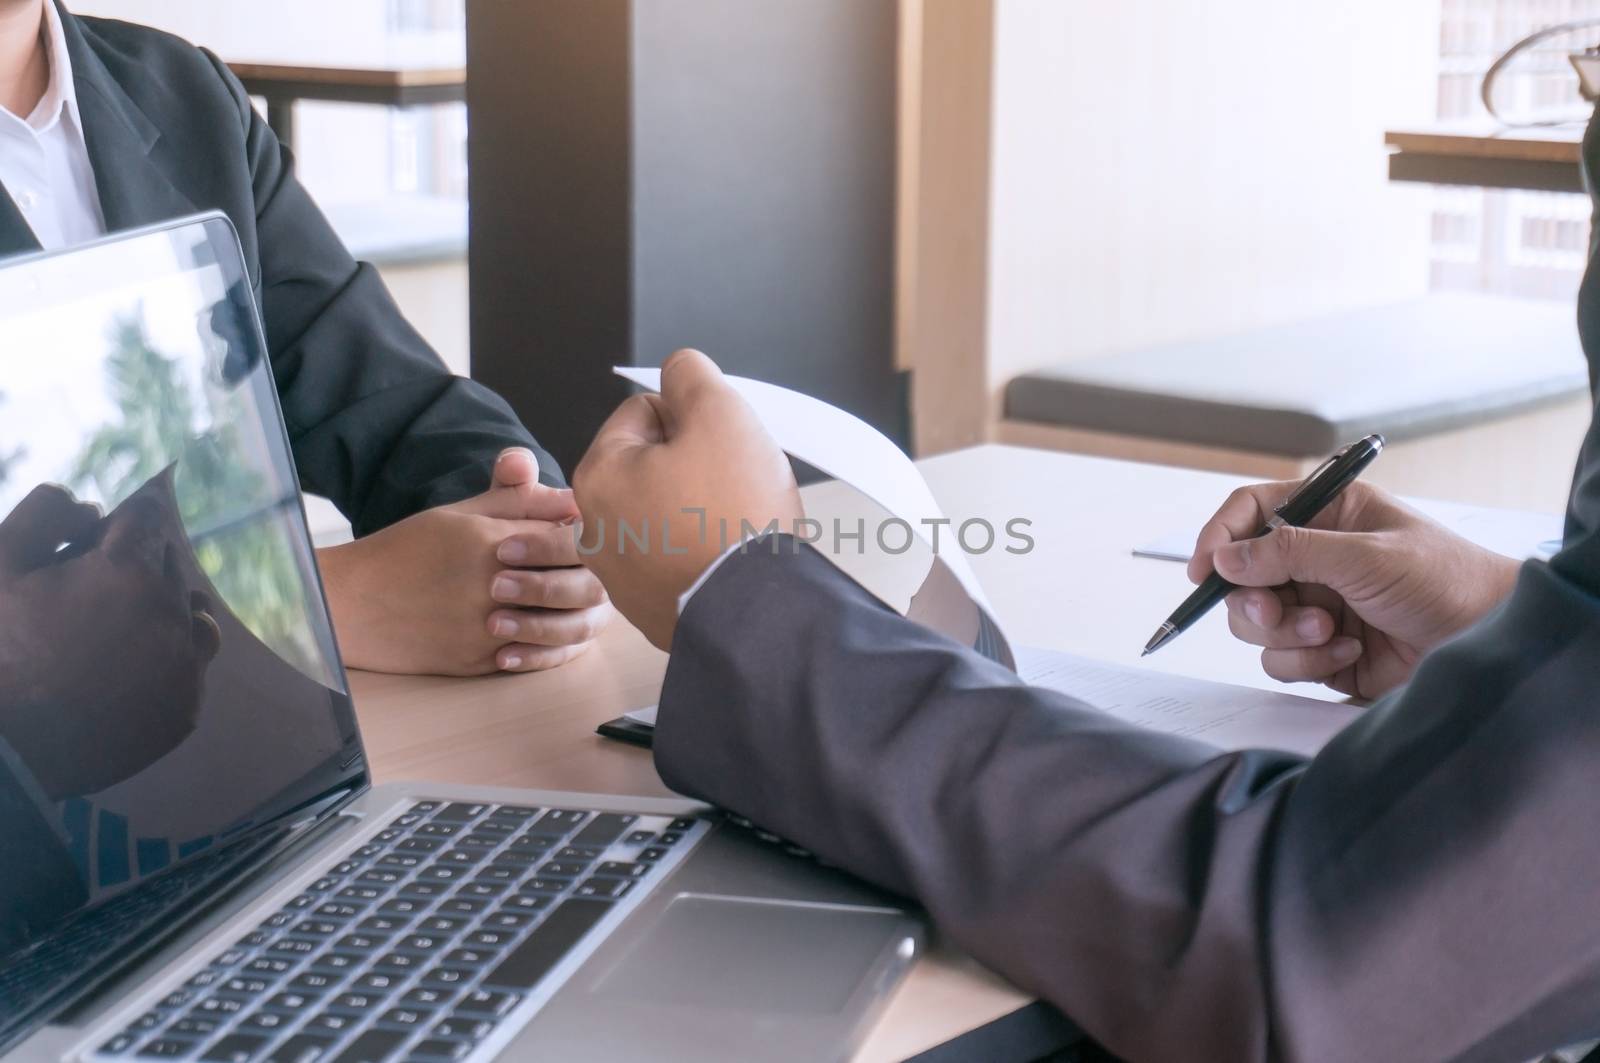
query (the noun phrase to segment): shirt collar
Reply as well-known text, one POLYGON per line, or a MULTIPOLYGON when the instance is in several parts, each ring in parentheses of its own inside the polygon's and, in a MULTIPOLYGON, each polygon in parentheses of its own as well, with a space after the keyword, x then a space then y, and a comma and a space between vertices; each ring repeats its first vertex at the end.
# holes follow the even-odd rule
POLYGON ((46 0, 44 7, 44 34, 50 68, 49 81, 45 94, 27 119, 27 124, 37 133, 45 133, 66 116, 75 128, 81 130, 82 125, 79 113, 70 55, 60 15, 54 0, 46 0))

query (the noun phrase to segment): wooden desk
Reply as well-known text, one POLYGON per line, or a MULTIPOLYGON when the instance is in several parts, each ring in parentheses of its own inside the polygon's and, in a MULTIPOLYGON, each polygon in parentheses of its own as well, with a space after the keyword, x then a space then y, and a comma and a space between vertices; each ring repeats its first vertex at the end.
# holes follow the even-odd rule
POLYGON ((227 63, 251 94, 266 98, 268 122, 283 143, 293 146, 295 102, 304 99, 396 106, 427 105, 465 101, 466 81, 464 38, 459 34, 444 33, 381 41, 364 47, 360 44, 334 52, 314 47, 293 57, 236 57, 227 63))
POLYGON ((1552 127, 1506 128, 1493 121, 1442 124, 1432 127, 1387 131, 1384 142, 1394 150, 1390 157, 1390 180, 1509 189, 1573 192, 1584 192, 1580 174, 1581 144, 1584 128, 1581 121, 1552 127))
MULTIPOLYGON (((920 463, 948 517, 988 519, 1001 533, 1012 516, 1028 518, 1038 547, 1025 557, 998 551, 972 558, 1001 619, 1016 642, 1079 652, 1125 663, 1136 662, 1148 633, 1189 588, 1180 565, 1131 557, 1131 546, 1175 527, 1197 527, 1240 480, 1224 475, 988 445, 920 463)), ((666 794, 647 752, 595 737, 597 723, 656 700, 666 658, 620 620, 585 657, 547 674, 460 680, 354 674, 352 679, 360 720, 376 781, 426 780, 645 795, 666 794)), ((903 1059, 1014 1012, 1032 999, 953 952, 935 950, 914 968, 858 1058, 869 1062, 903 1059)), ((1250 649, 1231 641, 1219 610, 1150 662, 1161 668, 1208 678, 1270 686, 1250 649)), ((891 601, 906 598, 921 576, 911 558, 872 554, 840 558, 842 564, 891 601)), ((824 522, 872 515, 870 505, 835 483, 806 489, 808 513, 824 522)))

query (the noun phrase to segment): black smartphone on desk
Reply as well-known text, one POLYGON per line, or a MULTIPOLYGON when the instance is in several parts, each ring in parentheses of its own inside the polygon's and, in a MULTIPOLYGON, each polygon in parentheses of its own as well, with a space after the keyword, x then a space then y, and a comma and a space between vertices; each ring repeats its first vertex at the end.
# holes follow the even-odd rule
POLYGON ((623 716, 600 724, 595 732, 603 737, 646 748, 652 748, 654 727, 623 716))

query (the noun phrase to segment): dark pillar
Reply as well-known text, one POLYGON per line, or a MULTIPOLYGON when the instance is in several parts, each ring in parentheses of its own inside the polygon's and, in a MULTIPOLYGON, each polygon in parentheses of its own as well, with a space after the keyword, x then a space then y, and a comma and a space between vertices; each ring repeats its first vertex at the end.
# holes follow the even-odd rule
POLYGON ((806 390, 854 411, 903 443, 908 434, 904 382, 893 366, 896 61, 896 0, 468 0, 473 373, 507 398, 569 471, 600 423, 626 390, 609 375, 614 363, 655 364, 680 345, 704 348, 729 370, 806 390))

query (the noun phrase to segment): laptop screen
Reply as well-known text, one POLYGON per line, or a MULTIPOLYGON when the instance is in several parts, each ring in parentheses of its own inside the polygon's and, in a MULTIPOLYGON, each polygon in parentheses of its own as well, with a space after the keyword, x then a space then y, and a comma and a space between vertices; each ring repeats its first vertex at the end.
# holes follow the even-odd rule
POLYGON ((96 949, 127 943, 173 917, 190 895, 214 891, 219 876, 196 873, 329 794, 365 782, 361 745, 322 594, 261 332, 233 229, 220 215, 62 253, 0 264, 0 821, 0 1037, 94 962, 96 949))

